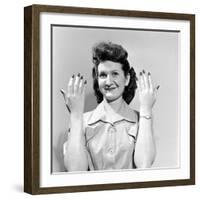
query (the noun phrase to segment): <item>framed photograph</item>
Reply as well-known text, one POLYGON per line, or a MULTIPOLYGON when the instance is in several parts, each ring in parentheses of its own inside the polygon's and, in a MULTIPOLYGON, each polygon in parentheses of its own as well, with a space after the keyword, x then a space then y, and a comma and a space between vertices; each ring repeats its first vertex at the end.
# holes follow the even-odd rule
POLYGON ((24 191, 31 194, 75 192, 153 187, 186 185, 195 184, 195 15, 191 14, 91 8, 70 7, 43 5, 33 5, 24 8, 24 191))

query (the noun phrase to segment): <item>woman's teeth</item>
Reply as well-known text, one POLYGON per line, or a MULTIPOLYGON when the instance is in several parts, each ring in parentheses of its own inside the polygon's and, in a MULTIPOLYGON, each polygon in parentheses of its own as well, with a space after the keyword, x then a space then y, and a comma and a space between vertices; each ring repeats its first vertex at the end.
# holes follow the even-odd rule
POLYGON ((114 90, 116 88, 105 88, 105 90, 110 91, 110 90, 114 90))

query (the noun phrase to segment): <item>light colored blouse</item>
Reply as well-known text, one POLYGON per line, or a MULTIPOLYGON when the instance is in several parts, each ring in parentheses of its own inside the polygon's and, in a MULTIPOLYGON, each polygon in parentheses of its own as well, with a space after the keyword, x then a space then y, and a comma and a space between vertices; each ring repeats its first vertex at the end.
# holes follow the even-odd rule
MULTIPOLYGON (((138 113, 129 107, 129 106, 124 100, 118 114, 112 108, 106 101, 102 101, 94 110, 86 113, 84 113, 84 133, 86 141, 86 145, 88 156, 89 170, 102 170, 125 169, 131 169, 135 168, 134 159, 134 153, 138 130, 138 113)), ((68 152, 65 152, 67 141, 64 145, 64 154, 68 152)))

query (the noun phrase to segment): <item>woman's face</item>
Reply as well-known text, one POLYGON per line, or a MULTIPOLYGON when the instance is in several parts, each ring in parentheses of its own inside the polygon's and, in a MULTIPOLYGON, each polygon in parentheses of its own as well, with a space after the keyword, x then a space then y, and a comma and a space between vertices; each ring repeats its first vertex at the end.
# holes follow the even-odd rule
POLYGON ((99 88, 104 98, 109 102, 115 101, 116 100, 121 97, 124 91, 126 85, 127 86, 130 78, 129 73, 126 78, 122 69, 122 65, 119 63, 110 61, 106 61, 101 63, 98 66, 98 80, 99 88))

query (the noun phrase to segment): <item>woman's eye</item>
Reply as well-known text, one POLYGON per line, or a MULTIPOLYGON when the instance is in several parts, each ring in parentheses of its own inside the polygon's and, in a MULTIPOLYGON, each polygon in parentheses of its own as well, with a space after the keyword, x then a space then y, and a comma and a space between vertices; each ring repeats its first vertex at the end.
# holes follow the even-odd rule
POLYGON ((100 73, 99 77, 102 78, 106 78, 106 74, 104 73, 100 73))
POLYGON ((119 75, 118 72, 113 72, 112 75, 114 76, 118 76, 119 75))

